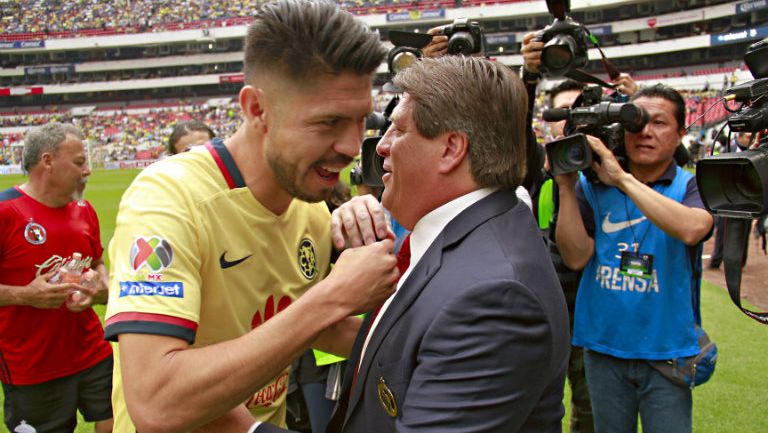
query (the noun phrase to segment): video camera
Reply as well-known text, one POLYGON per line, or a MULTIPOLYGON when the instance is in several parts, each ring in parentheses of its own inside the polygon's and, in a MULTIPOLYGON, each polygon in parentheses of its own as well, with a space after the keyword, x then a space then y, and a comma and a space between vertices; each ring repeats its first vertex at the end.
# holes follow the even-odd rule
MULTIPOLYGON (((706 207, 712 214, 733 218, 752 219, 768 211, 768 137, 764 136, 757 149, 733 153, 726 153, 701 159, 696 165, 696 175, 699 189, 706 207)), ((755 80, 728 89, 727 94, 730 98, 742 103, 739 109, 726 120, 731 131, 742 132, 751 132, 753 137, 768 128, 768 38, 750 45, 744 59, 755 80)))
POLYGON ((589 33, 585 26, 573 20, 570 16, 566 15, 570 11, 569 0, 547 0, 548 11, 554 16, 554 21, 537 35, 535 40, 546 43, 541 53, 541 64, 538 69, 545 75, 556 77, 564 76, 573 69, 585 66, 588 62, 588 50, 590 39, 589 33))
MULTIPOLYGON (((434 35, 401 31, 391 30, 388 36, 394 47, 388 54, 388 64, 389 72, 393 75, 410 66, 418 59, 423 57, 422 49, 432 41, 434 35)), ((450 24, 442 26, 435 35, 444 35, 449 37, 448 44, 448 55, 454 55, 460 54, 467 55, 484 52, 484 34, 479 22, 471 21, 467 18, 457 18, 450 24)))
POLYGON ((384 187, 382 179, 384 172, 383 166, 384 158, 377 154, 376 149, 377 144, 388 128, 391 123, 390 116, 399 100, 399 96, 394 96, 389 102, 383 113, 373 112, 366 117, 365 130, 378 130, 376 136, 365 138, 362 143, 361 148, 361 157, 357 164, 350 173, 350 183, 354 185, 366 185, 372 187, 384 187))
POLYGON ((616 157, 619 162, 626 160, 626 151, 624 145, 624 131, 637 132, 641 131, 648 121, 648 114, 643 108, 630 102, 622 103, 603 100, 601 87, 596 86, 586 86, 572 108, 556 108, 545 110, 543 114, 544 120, 550 122, 566 120, 564 131, 567 137, 548 143, 546 149, 552 175, 583 171, 589 180, 596 180, 596 175, 591 169, 592 162, 595 158, 585 135, 591 135, 599 138, 616 157))

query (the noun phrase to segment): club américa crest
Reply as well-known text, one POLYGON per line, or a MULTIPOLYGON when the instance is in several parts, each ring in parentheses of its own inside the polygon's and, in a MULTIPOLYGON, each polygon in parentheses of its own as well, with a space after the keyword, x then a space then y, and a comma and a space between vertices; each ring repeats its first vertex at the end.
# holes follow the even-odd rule
POLYGON ((313 243, 309 238, 304 238, 300 243, 298 249, 298 260, 299 268, 302 274, 306 279, 311 280, 315 279, 318 274, 317 266, 316 251, 313 243))
POLYGON ((41 224, 37 223, 30 219, 24 230, 24 236, 27 241, 31 244, 36 245, 44 244, 47 238, 45 229, 41 224))

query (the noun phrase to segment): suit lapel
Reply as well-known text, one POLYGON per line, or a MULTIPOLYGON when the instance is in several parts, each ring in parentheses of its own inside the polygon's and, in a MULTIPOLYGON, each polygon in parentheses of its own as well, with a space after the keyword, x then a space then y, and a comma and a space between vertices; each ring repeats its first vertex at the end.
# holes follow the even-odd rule
MULTIPOLYGON (((443 249, 449 247, 459 241, 478 226, 493 217, 509 210, 516 205, 518 201, 514 191, 502 190, 488 196, 466 209, 451 221, 432 243, 411 272, 382 316, 368 344, 357 378, 357 383, 348 403, 344 419, 346 423, 361 397, 370 367, 380 346, 391 328, 414 302, 441 266, 443 249)), ((355 356, 349 360, 355 360, 355 366, 362 350, 362 341, 355 356)), ((344 381, 348 382, 346 373, 344 381)))

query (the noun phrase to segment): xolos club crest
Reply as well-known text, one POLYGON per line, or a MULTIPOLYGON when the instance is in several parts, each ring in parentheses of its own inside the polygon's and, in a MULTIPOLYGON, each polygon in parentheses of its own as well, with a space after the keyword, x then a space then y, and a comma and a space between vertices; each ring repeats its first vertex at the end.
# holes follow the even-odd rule
POLYGON ((46 231, 44 227, 30 219, 24 230, 24 237, 30 244, 37 245, 43 244, 46 240, 46 231))

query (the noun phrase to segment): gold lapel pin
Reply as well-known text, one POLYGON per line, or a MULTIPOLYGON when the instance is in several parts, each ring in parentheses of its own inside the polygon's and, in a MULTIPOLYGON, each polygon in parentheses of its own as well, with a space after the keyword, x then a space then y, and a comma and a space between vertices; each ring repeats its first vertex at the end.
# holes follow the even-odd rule
POLYGON ((383 377, 379 377, 379 382, 377 386, 378 394, 378 398, 384 409, 387 414, 392 417, 396 417, 398 414, 398 410, 396 400, 394 395, 387 385, 383 377))

